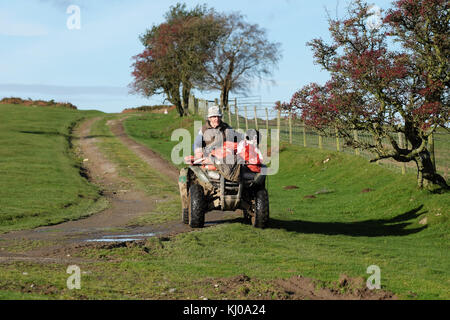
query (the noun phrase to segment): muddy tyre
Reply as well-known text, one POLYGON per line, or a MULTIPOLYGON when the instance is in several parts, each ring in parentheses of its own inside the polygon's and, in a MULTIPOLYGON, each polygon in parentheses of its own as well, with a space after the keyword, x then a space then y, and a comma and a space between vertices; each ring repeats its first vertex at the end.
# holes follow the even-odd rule
POLYGON ((182 222, 185 224, 189 224, 189 213, 188 208, 184 208, 183 210, 182 208, 182 222))
POLYGON ((260 228, 264 228, 267 226, 269 219, 269 200, 268 193, 266 189, 261 189, 256 193, 255 200, 255 207, 254 214, 252 217, 252 223, 253 227, 260 228))
POLYGON ((203 228, 205 219, 205 199, 203 189, 202 187, 194 183, 189 189, 189 198, 188 219, 188 223, 191 228, 203 228))

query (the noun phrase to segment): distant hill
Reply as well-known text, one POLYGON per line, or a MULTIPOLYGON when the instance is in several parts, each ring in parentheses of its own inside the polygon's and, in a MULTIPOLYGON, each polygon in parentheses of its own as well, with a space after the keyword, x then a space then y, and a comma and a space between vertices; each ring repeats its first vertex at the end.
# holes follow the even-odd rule
POLYGON ((122 113, 141 112, 163 113, 164 113, 166 109, 169 112, 175 109, 175 106, 161 105, 156 105, 154 106, 142 106, 134 108, 128 108, 123 110, 122 113))
POLYGON ((41 100, 31 100, 33 99, 24 100, 20 98, 15 97, 12 97, 8 98, 3 98, 0 102, 0 104, 12 104, 17 105, 34 106, 55 107, 61 107, 78 110, 76 106, 70 103, 66 102, 65 103, 59 102, 55 102, 53 99, 49 101, 41 100))

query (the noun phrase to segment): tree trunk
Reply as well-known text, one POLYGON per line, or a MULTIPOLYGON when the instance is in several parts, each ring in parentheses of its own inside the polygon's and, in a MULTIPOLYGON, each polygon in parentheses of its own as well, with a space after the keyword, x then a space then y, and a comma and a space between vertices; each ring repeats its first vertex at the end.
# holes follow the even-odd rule
POLYGON ((229 89, 228 91, 226 87, 223 87, 221 92, 220 101, 220 106, 224 109, 222 110, 226 110, 228 105, 229 93, 229 89))
POLYGON ((183 103, 182 102, 183 108, 183 115, 186 116, 188 115, 188 111, 189 99, 191 88, 189 85, 183 85, 182 93, 182 97, 183 103))
POLYGON ((234 58, 233 56, 230 60, 229 68, 226 76, 222 85, 221 95, 221 99, 220 103, 222 108, 225 110, 228 104, 229 93, 231 89, 232 85, 232 77, 234 70, 234 58))
POLYGON ((175 104, 180 117, 183 117, 184 115, 184 109, 181 103, 181 101, 178 102, 180 103, 175 104))
POLYGON ((179 96, 179 94, 177 97, 173 97, 170 99, 168 100, 173 104, 174 104, 180 117, 183 117, 184 115, 184 110, 182 102, 179 96))
POLYGON ((175 106, 180 117, 183 117, 184 113, 182 102, 180 96, 180 90, 179 86, 175 88, 171 87, 166 87, 164 90, 168 100, 175 106))
POLYGON ((414 159, 417 165, 418 171, 417 177, 418 183, 418 187, 422 189, 424 188, 428 189, 432 189, 435 187, 440 187, 444 189, 448 189, 449 187, 446 182, 444 178, 437 173, 434 167, 428 150, 424 150, 414 159))

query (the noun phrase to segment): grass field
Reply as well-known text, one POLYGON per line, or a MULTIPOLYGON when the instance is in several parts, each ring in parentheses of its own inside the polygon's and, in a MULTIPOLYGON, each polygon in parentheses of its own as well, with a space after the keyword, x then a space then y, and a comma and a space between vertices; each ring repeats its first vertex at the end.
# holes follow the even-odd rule
MULTIPOLYGON (((367 266, 376 265, 381 268, 381 288, 393 292, 403 299, 450 299, 450 247, 449 194, 434 194, 416 189, 415 176, 410 174, 403 176, 354 156, 328 151, 282 145, 280 157, 280 173, 268 178, 271 220, 269 228, 262 230, 243 224, 239 220, 175 236, 168 239, 151 238, 143 244, 115 245, 70 251, 72 257, 97 260, 97 262, 80 262, 82 290, 69 291, 66 286, 66 265, 17 262, 2 265, 0 298, 128 299, 144 298, 157 299, 198 299, 202 296, 212 299, 244 299, 270 294, 272 287, 271 280, 299 275, 318 279, 331 286, 343 273, 353 277, 368 277, 367 266), (253 281, 225 294, 213 285, 219 279, 234 277, 242 274, 249 276, 253 281), (293 185, 299 188, 287 190, 283 187, 293 185), (312 194, 316 198, 304 198, 312 194)), ((106 136, 100 146, 112 160, 119 164, 120 173, 148 192, 169 195, 169 201, 160 205, 158 213, 167 213, 169 220, 179 215, 180 205, 176 200, 176 187, 153 181, 157 175, 112 136, 105 125, 106 118, 99 121, 91 133, 106 136)), ((170 159, 171 148, 179 142, 170 142, 171 129, 192 125, 192 119, 179 120, 176 115, 147 114, 140 117, 130 117, 125 123, 128 134, 170 159)), ((155 217, 151 213, 140 224, 155 224, 155 217)), ((14 249, 18 251, 33 244, 19 241, 14 249)))
POLYGON ((95 186, 91 185, 80 174, 80 159, 76 159, 71 149, 71 145, 76 138, 72 136, 72 129, 80 119, 96 116, 101 116, 102 112, 92 111, 80 111, 63 108, 49 107, 36 107, 12 105, 0 105, 0 232, 29 228, 57 223, 70 219, 74 219, 97 211, 106 205, 101 199, 95 186))

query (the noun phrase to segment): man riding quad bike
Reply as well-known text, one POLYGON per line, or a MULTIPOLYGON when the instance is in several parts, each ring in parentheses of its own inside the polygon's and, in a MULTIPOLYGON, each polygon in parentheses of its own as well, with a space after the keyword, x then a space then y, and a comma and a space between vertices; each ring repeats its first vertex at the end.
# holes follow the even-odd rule
POLYGON ((229 125, 221 121, 222 114, 218 106, 208 108, 208 119, 207 123, 200 132, 194 144, 194 156, 188 157, 185 162, 190 165, 180 171, 179 184, 182 203, 182 222, 188 224, 193 228, 203 228, 205 220, 205 214, 212 210, 233 211, 239 209, 243 210, 244 220, 252 223, 254 227, 263 228, 267 225, 269 218, 269 202, 268 193, 265 187, 266 177, 263 171, 264 167, 261 163, 262 157, 258 149, 259 133, 255 130, 250 130, 244 135, 240 134, 232 129, 229 125))

